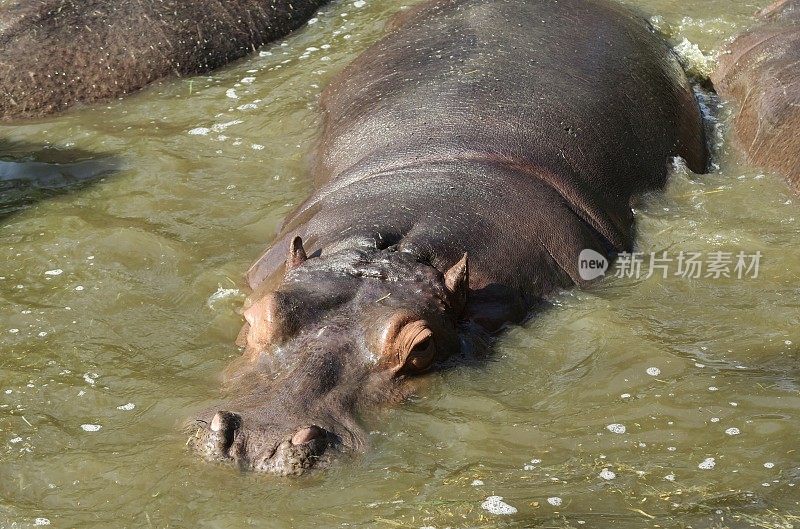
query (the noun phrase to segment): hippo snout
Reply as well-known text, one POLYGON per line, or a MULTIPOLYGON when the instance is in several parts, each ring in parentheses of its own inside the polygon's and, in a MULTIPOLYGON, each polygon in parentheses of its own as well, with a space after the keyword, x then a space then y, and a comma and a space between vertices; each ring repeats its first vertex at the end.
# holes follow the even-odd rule
POLYGON ((275 474, 285 476, 302 474, 312 469, 327 466, 330 453, 337 445, 337 436, 316 424, 287 429, 272 425, 248 425, 246 420, 239 413, 222 410, 216 412, 210 421, 197 420, 199 426, 188 444, 206 460, 233 463, 241 469, 275 474))

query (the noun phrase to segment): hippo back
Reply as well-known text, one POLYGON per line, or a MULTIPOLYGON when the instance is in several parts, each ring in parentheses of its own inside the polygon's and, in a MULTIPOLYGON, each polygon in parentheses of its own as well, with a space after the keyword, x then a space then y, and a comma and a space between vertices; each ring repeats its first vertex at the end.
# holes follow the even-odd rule
POLYGON ((299 27, 325 0, 279 0, 268 2, 257 0, 23 0, 15 0, 8 6, 0 7, 0 95, 0 120, 34 117, 65 109, 72 105, 117 97, 142 88, 152 81, 171 75, 184 75, 205 72, 251 53, 254 49, 299 27))
MULTIPOLYGON (((524 304, 555 287, 582 282, 577 273, 578 253, 586 247, 609 255, 633 247, 632 197, 665 185, 669 156, 683 156, 692 170, 703 173, 707 161, 701 116, 691 88, 669 47, 642 18, 608 0, 433 0, 400 15, 389 34, 365 52, 330 84, 324 95, 325 126, 316 160, 316 193, 288 219, 277 247, 281 250, 293 234, 303 235, 316 252, 329 253, 347 245, 382 247, 393 243, 443 269, 465 251, 471 255, 471 287, 495 286, 524 293, 524 304)), ((256 287, 277 268, 281 254, 268 252, 249 272, 250 284, 256 287)))
POLYGON ((778 172, 786 176, 796 190, 800 190, 800 138, 797 134, 800 124, 800 0, 780 0, 760 13, 761 23, 738 37, 727 47, 712 78, 716 89, 722 97, 735 103, 737 111, 733 123, 736 144, 744 153, 749 162, 778 172))

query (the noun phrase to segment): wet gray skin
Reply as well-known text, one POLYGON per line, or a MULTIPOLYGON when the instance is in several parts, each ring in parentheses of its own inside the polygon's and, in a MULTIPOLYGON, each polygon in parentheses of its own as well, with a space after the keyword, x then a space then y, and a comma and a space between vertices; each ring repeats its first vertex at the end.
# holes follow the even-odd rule
POLYGON ((306 260, 299 237, 290 251, 284 281, 273 293, 253 293, 254 302, 244 311, 247 322, 241 335, 244 354, 226 372, 228 394, 235 395, 226 404, 198 415, 189 445, 207 460, 232 463, 241 469, 284 475, 297 475, 329 465, 335 454, 360 452, 365 448, 366 436, 357 418, 360 410, 403 400, 413 389, 413 376, 429 371, 437 361, 459 350, 458 318, 464 307, 467 276, 466 257, 444 274, 412 254, 391 248, 380 250, 345 250, 331 255, 306 260))

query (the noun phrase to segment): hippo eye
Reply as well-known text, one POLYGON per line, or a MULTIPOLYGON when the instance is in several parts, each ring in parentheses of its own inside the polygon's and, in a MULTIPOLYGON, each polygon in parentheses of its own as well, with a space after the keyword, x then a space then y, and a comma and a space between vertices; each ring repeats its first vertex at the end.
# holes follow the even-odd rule
POLYGON ((424 328, 414 337, 400 373, 405 374, 413 374, 423 372, 431 366, 435 357, 436 349, 432 333, 430 329, 424 328))

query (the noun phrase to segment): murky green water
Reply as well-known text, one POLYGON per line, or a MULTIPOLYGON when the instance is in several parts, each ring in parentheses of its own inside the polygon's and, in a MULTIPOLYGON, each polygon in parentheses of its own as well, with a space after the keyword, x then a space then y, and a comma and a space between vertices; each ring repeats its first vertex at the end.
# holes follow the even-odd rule
MULTIPOLYGON (((369 419, 373 449, 323 474, 291 480, 249 475, 201 463, 186 451, 177 425, 192 411, 218 397, 218 374, 234 354, 242 273, 268 242, 285 213, 308 194, 307 161, 320 121, 316 100, 328 78, 379 36, 384 22, 400 5, 390 0, 371 0, 363 8, 344 1, 322 11, 317 21, 292 38, 212 76, 168 82, 129 99, 35 123, 0 127, 0 139, 115 154, 121 170, 96 185, 45 200, 0 220, 0 527, 29 527, 38 523, 67 528, 148 527, 224 528, 239 527, 787 527, 800 525, 800 455, 800 308, 798 203, 779 178, 739 165, 726 146, 720 154, 718 171, 705 177, 676 173, 666 194, 652 198, 639 213, 641 251, 762 252, 758 279, 610 279, 592 291, 563 294, 554 308, 509 333, 489 362, 428 377, 420 394, 405 405, 369 419), (519 512, 495 516, 480 506, 489 496, 500 496, 519 512), (613 424, 624 425, 625 433, 610 432, 613 424)), ((653 16, 679 42, 685 37, 708 53, 750 21, 749 15, 767 1, 699 0, 628 0, 653 16)))

